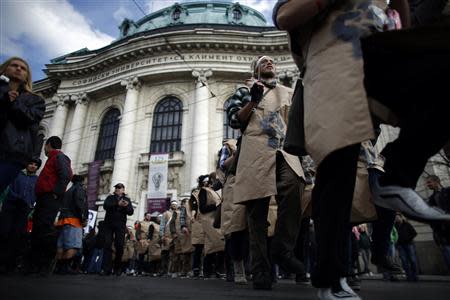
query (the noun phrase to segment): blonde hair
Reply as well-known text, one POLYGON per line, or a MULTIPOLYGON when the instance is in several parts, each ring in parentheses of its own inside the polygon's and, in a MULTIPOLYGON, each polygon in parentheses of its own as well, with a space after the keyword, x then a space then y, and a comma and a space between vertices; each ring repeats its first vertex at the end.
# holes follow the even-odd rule
POLYGON ((24 84, 24 88, 26 91, 31 93, 32 91, 32 77, 31 70, 29 65, 23 58, 17 57, 9 57, 4 63, 0 65, 0 74, 4 74, 7 68, 11 63, 13 61, 20 61, 24 63, 26 65, 27 69, 27 75, 24 84))

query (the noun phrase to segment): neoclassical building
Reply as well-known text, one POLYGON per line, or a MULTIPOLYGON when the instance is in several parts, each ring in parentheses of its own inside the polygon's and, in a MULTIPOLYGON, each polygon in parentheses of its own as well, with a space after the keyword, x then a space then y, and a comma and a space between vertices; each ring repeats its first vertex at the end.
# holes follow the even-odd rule
POLYGON ((250 63, 256 55, 264 54, 271 55, 276 61, 281 82, 289 86, 294 84, 298 73, 289 52, 286 34, 268 26, 263 14, 243 5, 217 1, 176 4, 146 16, 138 21, 125 19, 119 27, 118 39, 109 45, 97 50, 84 49, 53 59, 46 67, 47 78, 34 83, 35 90, 46 96, 47 110, 41 127, 43 137, 57 135, 63 138, 63 151, 71 158, 74 171, 87 177, 93 162, 100 162, 97 190, 89 192, 97 195, 100 217, 102 200, 111 191, 114 184, 122 182, 137 209, 133 218, 141 218, 147 207, 146 199, 149 159, 150 153, 169 153, 168 196, 175 199, 189 194, 199 175, 213 171, 223 139, 236 137, 238 133, 227 127, 224 112, 228 104, 227 100, 234 92, 237 86, 250 76, 250 63))

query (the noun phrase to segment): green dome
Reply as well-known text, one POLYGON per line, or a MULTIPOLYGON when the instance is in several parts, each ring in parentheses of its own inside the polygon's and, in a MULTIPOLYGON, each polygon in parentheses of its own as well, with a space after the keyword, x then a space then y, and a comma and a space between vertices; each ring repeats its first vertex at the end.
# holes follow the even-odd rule
POLYGON ((257 11, 249 7, 236 3, 215 1, 211 2, 198 2, 178 3, 150 14, 136 22, 126 18, 119 27, 120 31, 120 39, 141 32, 166 27, 191 24, 213 24, 232 25, 255 26, 264 27, 268 26, 265 17, 257 11))

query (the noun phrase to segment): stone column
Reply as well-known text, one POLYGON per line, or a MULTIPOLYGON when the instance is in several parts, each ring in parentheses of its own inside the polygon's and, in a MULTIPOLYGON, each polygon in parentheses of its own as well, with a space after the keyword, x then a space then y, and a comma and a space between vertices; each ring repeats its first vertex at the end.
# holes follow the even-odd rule
POLYGON ((126 189, 131 189, 128 183, 130 182, 131 164, 133 159, 134 141, 134 136, 135 124, 137 116, 137 109, 139 92, 141 84, 137 77, 132 77, 122 80, 121 85, 125 86, 127 90, 123 113, 122 112, 118 133, 114 158, 114 168, 111 181, 111 188, 116 184, 120 182, 124 184, 126 189))
POLYGON ((85 122, 87 111, 88 97, 86 93, 77 94, 71 95, 71 99, 75 104, 75 109, 70 128, 67 134, 67 138, 63 142, 65 145, 65 154, 71 159, 72 167, 75 172, 79 169, 78 166, 78 157, 80 146, 83 142, 83 138, 82 134, 86 124, 85 122))
POLYGON ((49 132, 49 136, 47 138, 51 136, 57 136, 63 139, 68 111, 68 104, 70 100, 70 95, 56 95, 51 99, 56 105, 54 114, 49 132))
POLYGON ((207 84, 207 77, 212 76, 212 70, 195 70, 191 73, 197 80, 192 114, 191 115, 193 119, 193 126, 191 142, 192 142, 191 153, 191 164, 190 177, 191 187, 197 186, 197 179, 199 175, 207 174, 210 171, 208 166, 209 162, 209 149, 208 140, 209 118, 208 119, 209 111, 209 103, 210 93, 207 84))

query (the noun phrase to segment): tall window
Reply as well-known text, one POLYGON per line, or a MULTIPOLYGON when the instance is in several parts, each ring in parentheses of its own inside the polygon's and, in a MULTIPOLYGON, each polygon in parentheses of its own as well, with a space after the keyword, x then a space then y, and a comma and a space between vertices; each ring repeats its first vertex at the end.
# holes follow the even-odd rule
POLYGON ((240 134, 240 130, 231 128, 228 124, 227 109, 229 106, 231 102, 229 98, 224 104, 223 123, 223 138, 224 140, 229 139, 236 139, 238 138, 240 134))
POLYGON ((99 136, 95 156, 95 160, 100 160, 113 159, 114 155, 117 138, 118 131, 120 122, 120 112, 117 108, 113 108, 108 111, 103 118, 101 124, 99 136))
POLYGON ((155 109, 154 113, 152 131, 150 150, 150 153, 165 153, 177 151, 181 150, 182 111, 182 103, 179 99, 169 96, 158 103, 155 109))

